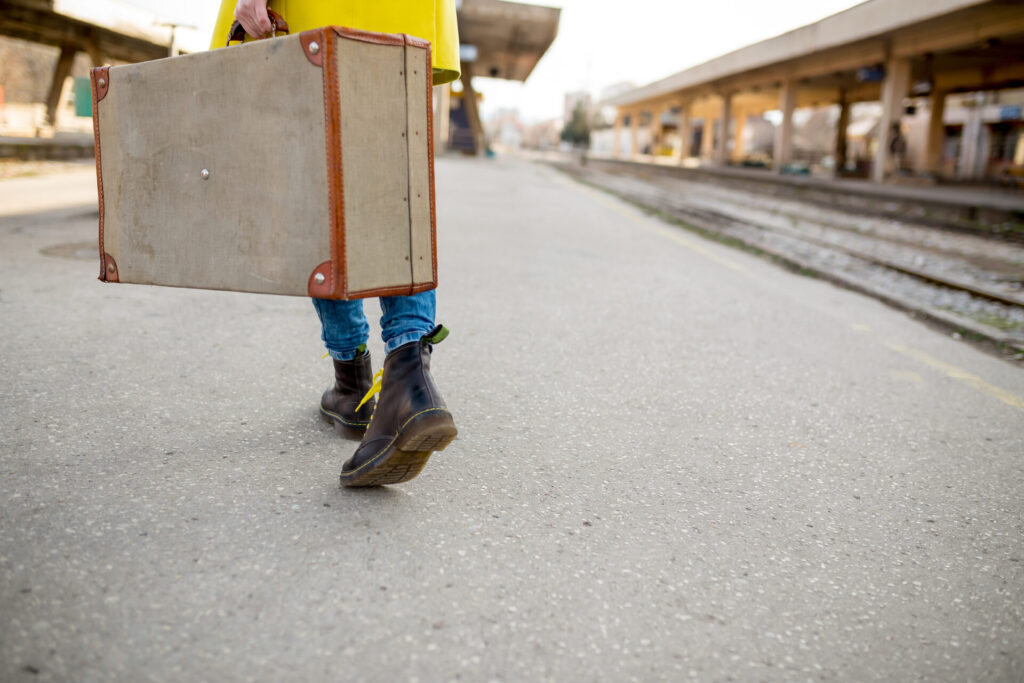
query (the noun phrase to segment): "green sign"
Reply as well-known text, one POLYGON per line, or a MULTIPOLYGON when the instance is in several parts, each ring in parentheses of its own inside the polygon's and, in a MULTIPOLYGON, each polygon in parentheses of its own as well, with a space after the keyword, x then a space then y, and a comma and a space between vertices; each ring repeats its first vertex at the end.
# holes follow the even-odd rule
POLYGON ((91 85, 89 77, 75 77, 73 85, 74 104, 76 116, 85 117, 92 117, 92 104, 91 85))

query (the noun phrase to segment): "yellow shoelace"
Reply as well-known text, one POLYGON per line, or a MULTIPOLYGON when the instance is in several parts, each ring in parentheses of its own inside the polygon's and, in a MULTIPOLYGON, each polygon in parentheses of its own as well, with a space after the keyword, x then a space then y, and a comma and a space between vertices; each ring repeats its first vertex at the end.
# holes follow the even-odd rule
POLYGON ((372 386, 355 409, 357 411, 369 400, 381 392, 383 373, 383 367, 375 374, 372 386))

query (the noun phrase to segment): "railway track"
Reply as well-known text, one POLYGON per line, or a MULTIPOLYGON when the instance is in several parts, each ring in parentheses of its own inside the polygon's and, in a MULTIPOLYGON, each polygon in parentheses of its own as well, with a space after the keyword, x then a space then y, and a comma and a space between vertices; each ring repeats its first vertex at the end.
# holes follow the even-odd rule
MULTIPOLYGON (((805 235, 789 234, 791 238, 805 241, 820 248, 834 250, 864 261, 873 265, 883 267, 927 282, 954 290, 966 292, 972 295, 986 300, 1024 309, 1024 299, 1017 298, 991 291, 918 269, 899 264, 887 259, 882 259, 870 254, 805 235)), ((742 222, 727 215, 707 209, 699 209, 676 204, 670 208, 676 216, 698 224, 706 229, 715 228, 725 223, 738 224, 742 222)), ((743 220, 742 224, 766 231, 779 230, 743 220)))
MULTIPOLYGON (((994 271, 972 264, 958 269, 956 259, 950 255, 945 262, 924 245, 915 245, 857 233, 855 237, 846 234, 850 229, 821 222, 812 225, 816 234, 794 227, 811 221, 757 206, 769 199, 743 193, 734 197, 721 196, 716 203, 729 209, 719 211, 707 197, 705 184, 624 172, 611 173, 570 163, 559 163, 554 165, 573 177, 661 215, 693 227, 713 238, 734 241, 797 270, 813 273, 929 318, 984 342, 992 342, 1013 360, 1024 360, 1024 266, 1015 274, 1012 259, 994 271), (906 262, 916 260, 942 263, 941 273, 906 262), (970 270, 975 282, 954 275, 970 270), (682 182, 689 185, 689 191, 682 191, 682 182)), ((842 218, 830 215, 831 222, 842 222, 842 218)), ((1002 244, 992 239, 993 250, 1002 244)), ((992 257, 979 260, 992 263, 992 257)))

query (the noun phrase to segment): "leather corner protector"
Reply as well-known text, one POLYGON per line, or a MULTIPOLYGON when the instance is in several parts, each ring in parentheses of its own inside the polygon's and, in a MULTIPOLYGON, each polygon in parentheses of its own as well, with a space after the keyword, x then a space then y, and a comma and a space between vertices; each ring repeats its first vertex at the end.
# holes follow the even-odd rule
POLYGON ((431 44, 429 40, 407 34, 402 34, 405 40, 405 44, 412 47, 423 48, 430 48, 431 44))
POLYGON ((314 29, 316 30, 304 31, 299 34, 301 45, 305 55, 310 62, 316 66, 323 67, 324 42, 327 38, 326 33, 323 29, 314 29), (310 49, 313 44, 317 45, 315 49, 310 49))
POLYGON ((96 67, 91 70, 92 82, 95 90, 96 102, 101 101, 107 93, 110 85, 109 70, 109 66, 96 67))
POLYGON ((384 33, 346 27, 334 26, 332 30, 340 37, 365 42, 386 45, 403 45, 407 42, 405 34, 389 33, 384 33))
POLYGON ((99 279, 105 282, 119 282, 119 275, 117 266, 112 256, 106 253, 104 253, 101 260, 101 274, 99 279))
POLYGON ((335 294, 334 289, 333 265, 331 261, 325 261, 316 267, 309 277, 308 284, 308 293, 310 297, 317 298, 331 298, 335 294))

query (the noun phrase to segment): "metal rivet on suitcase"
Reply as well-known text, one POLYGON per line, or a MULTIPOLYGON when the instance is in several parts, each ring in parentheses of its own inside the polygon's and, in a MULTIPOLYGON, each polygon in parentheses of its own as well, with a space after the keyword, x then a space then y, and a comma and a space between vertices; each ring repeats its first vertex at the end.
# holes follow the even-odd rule
POLYGON ((111 273, 113 273, 115 270, 115 266, 112 264, 108 264, 107 267, 107 271, 111 273))
POLYGON ((209 170, 205 168, 201 170, 200 175, 203 180, 207 180, 210 176, 210 172, 209 170))
POLYGON ((324 283, 326 278, 324 274, 322 273, 317 273, 314 277, 314 282, 319 285, 324 283))
POLYGON ((101 88, 106 86, 106 81, 104 78, 100 78, 99 80, 98 78, 98 86, 101 88))
POLYGON ((318 43, 314 41, 309 44, 309 50, 310 54, 315 54, 319 53, 320 47, 318 43))

